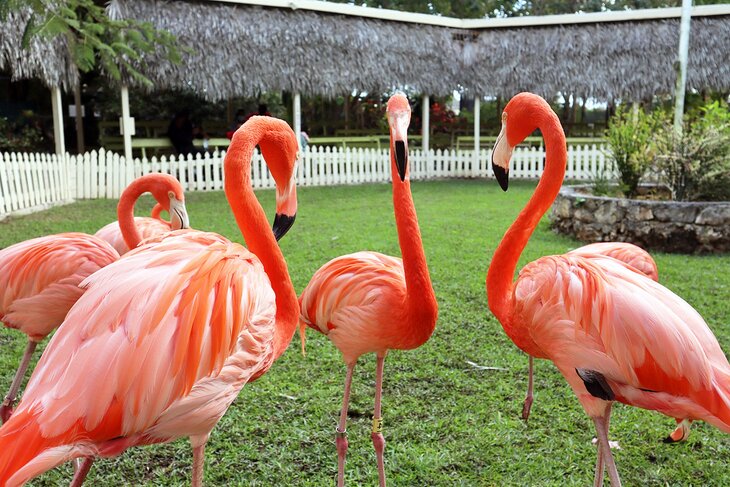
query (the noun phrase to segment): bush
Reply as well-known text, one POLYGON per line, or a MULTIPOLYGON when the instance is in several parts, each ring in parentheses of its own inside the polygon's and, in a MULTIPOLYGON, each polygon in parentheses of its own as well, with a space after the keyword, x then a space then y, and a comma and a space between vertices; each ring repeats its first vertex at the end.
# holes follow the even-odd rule
POLYGON ((656 159, 656 169, 661 180, 671 188, 673 199, 681 201, 705 201, 730 200, 730 110, 716 101, 701 108, 697 112, 688 114, 685 118, 682 134, 677 134, 669 123, 665 123, 657 133, 656 142, 658 153, 656 159))
POLYGON ((42 151, 45 146, 43 133, 42 129, 34 124, 21 122, 19 123, 11 123, 6 118, 0 117, 0 151, 21 152, 35 152, 42 151))
POLYGON ((606 135, 609 150, 608 157, 618 170, 621 189, 628 198, 635 198, 640 180, 651 166, 654 159, 654 152, 651 140, 656 128, 660 123, 661 117, 659 113, 646 114, 643 110, 634 111, 628 109, 624 106, 619 106, 615 114, 610 120, 606 135))

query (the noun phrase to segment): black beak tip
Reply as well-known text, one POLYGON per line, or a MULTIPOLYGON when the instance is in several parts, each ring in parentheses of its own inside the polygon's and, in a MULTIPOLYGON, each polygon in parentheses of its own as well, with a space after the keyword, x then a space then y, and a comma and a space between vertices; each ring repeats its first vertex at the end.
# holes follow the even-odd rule
POLYGON ((395 153, 397 170, 400 178, 403 183, 405 180, 405 176, 407 164, 407 153, 404 141, 396 140, 394 146, 395 144, 395 153))
POLYGON ((292 226, 296 218, 296 214, 292 216, 277 213, 275 217, 272 230, 277 241, 279 241, 289 230, 292 226))
POLYGON ((503 191, 507 192, 509 184, 509 178, 508 171, 501 167, 493 163, 492 162, 492 167, 495 177, 503 191))

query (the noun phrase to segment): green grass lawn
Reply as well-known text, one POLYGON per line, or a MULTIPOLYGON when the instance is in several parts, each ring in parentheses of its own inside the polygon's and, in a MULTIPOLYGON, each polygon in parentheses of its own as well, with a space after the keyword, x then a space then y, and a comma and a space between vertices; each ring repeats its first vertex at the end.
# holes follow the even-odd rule
MULTIPOLYGON (((502 235, 534 190, 534 183, 513 181, 505 195, 494 181, 414 182, 413 191, 440 311, 439 321, 432 339, 416 351, 393 351, 386 360, 383 407, 387 475, 391 486, 591 485, 595 455, 593 425, 556 369, 547 361, 536 362, 536 396, 529 425, 519 419, 526 386, 527 358, 512 344, 486 306, 485 277, 491 256, 502 235), (500 370, 478 370, 467 361, 500 370)), ((247 386, 214 431, 207 448, 205 480, 208 485, 294 486, 332 486, 336 472, 334 434, 341 402, 345 370, 338 351, 324 337, 309 330, 306 357, 300 354, 298 337, 264 377, 247 386)), ((372 250, 399 256, 389 184, 352 187, 300 188, 298 221, 281 243, 298 293, 318 267, 333 257, 360 250, 372 250)), ((614 454, 625 486, 730 485, 730 437, 705 424, 696 424, 688 442, 671 446, 660 442, 674 427, 674 421, 660 414, 616 404, 612 420, 611 437, 622 445, 614 454)), ((684 298, 702 314, 726 351, 730 348, 730 257, 656 254, 661 282, 684 298)), ((183 485, 189 483, 192 455, 187 439, 170 444, 131 449, 118 458, 101 460, 92 469, 87 485, 183 485)), ((375 356, 364 356, 355 370, 348 428, 350 444, 346 476, 349 485, 377 485, 377 472, 370 434, 374 387, 375 356)), ((71 230, 93 232, 115 218, 115 200, 81 202, 0 224, 0 248, 31 237, 71 230)), ((192 225, 242 241, 222 192, 188 194, 187 203, 192 225)), ((522 257, 520 266, 541 256, 565 252, 581 244, 552 232, 543 220, 522 257)), ((0 387, 4 395, 25 343, 24 336, 13 330, 0 330, 0 387)), ((31 485, 60 486, 70 480, 71 467, 63 466, 34 481, 31 485)), ((258 196, 273 219, 273 191, 260 191, 258 196)), ((139 213, 150 211, 151 199, 142 200, 139 213)))

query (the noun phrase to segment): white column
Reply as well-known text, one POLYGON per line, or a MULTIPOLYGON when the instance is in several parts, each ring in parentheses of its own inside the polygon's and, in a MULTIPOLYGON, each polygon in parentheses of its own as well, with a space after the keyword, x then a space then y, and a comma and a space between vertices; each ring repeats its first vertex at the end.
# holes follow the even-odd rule
POLYGON ((678 133, 682 133, 682 122, 684 110, 688 54, 692 0, 683 0, 682 5, 682 14, 680 28, 680 37, 678 59, 679 63, 677 75, 677 80, 675 94, 674 130, 678 133))
POLYGON ((124 151, 125 159, 130 160, 132 159, 132 147, 131 138, 135 133, 134 120, 130 115, 129 98, 128 87, 124 84, 121 89, 122 116, 120 120, 120 128, 124 141, 124 151))
POLYGON ((61 97, 61 92, 59 87, 52 87, 51 92, 54 129, 55 153, 62 156, 66 152, 65 145, 63 119, 63 109, 61 97))
POLYGON ((301 96, 299 92, 295 92, 293 99, 293 114, 294 130, 297 142, 300 150, 302 146, 301 141, 301 96))
POLYGON ((474 167, 478 167, 479 160, 480 144, 480 96, 475 94, 474 101, 474 163, 474 167))
POLYGON ((430 100, 429 95, 423 95, 422 100, 422 126, 421 130, 422 140, 422 149, 427 161, 428 161, 430 144, 429 136, 430 134, 430 100))

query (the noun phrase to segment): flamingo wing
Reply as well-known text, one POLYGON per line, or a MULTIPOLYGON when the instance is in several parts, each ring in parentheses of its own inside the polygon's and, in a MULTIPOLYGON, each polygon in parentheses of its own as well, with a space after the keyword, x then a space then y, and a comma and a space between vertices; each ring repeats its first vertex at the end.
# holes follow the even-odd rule
MULTIPOLYGON (((626 402, 669 413, 672 408, 690 407, 688 400, 702 404, 713 415, 725 415, 730 401, 711 399, 726 393, 718 389, 719 382, 726 382, 730 367, 716 339, 700 315, 688 304, 666 288, 610 258, 563 255, 542 258, 526 266, 521 272, 514 290, 515 310, 513 318, 527 324, 530 337, 545 356, 551 359, 565 375, 577 370, 595 372, 616 388, 626 402)), ((691 417, 697 414, 696 410, 684 415, 675 414, 676 417, 691 417)))
MULTIPOLYGON (((139 231, 142 240, 148 239, 171 231, 171 227, 169 223, 158 218, 142 217, 135 217, 134 222, 139 231)), ((130 250, 125 242, 120 229, 118 220, 101 227, 94 235, 106 241, 114 247, 121 256, 130 250)))
POLYGON ((82 233, 62 233, 38 238, 18 243, 0 251, 0 320, 10 327, 17 328, 37 340, 42 339, 62 322, 67 312, 84 292, 78 285, 88 276, 118 259, 119 255, 111 246, 101 239, 82 233))
MULTIPOLYGON (((184 230, 172 233, 155 245, 144 245, 87 279, 83 284, 87 289, 50 342, 29 383, 17 413, 27 412, 33 416, 44 438, 61 438, 61 443, 80 438, 95 444, 115 438, 145 434, 157 428, 169 432, 159 421, 166 413, 180 419, 180 401, 190 403, 190 396, 196 393, 210 396, 210 389, 235 355, 246 370, 238 370, 231 379, 240 383, 236 393, 245 382, 246 374, 254 374, 266 358, 272 339, 275 304, 273 291, 258 259, 243 247, 214 234, 184 230)), ((184 414, 187 425, 175 437, 198 434, 201 426, 184 414)), ((199 419, 212 428, 219 417, 199 419)))
POLYGON ((390 328, 381 326, 384 317, 388 317, 390 322, 395 326, 405 298, 405 279, 401 259, 374 252, 358 252, 333 259, 316 272, 300 297, 300 320, 307 325, 329 336, 346 357, 356 357, 364 353, 381 350, 390 328))
POLYGON ((611 257, 625 263, 654 281, 658 281, 658 269, 654 260, 648 252, 641 248, 633 244, 625 242, 600 242, 583 246, 570 252, 568 254, 589 257, 594 255, 611 257))

